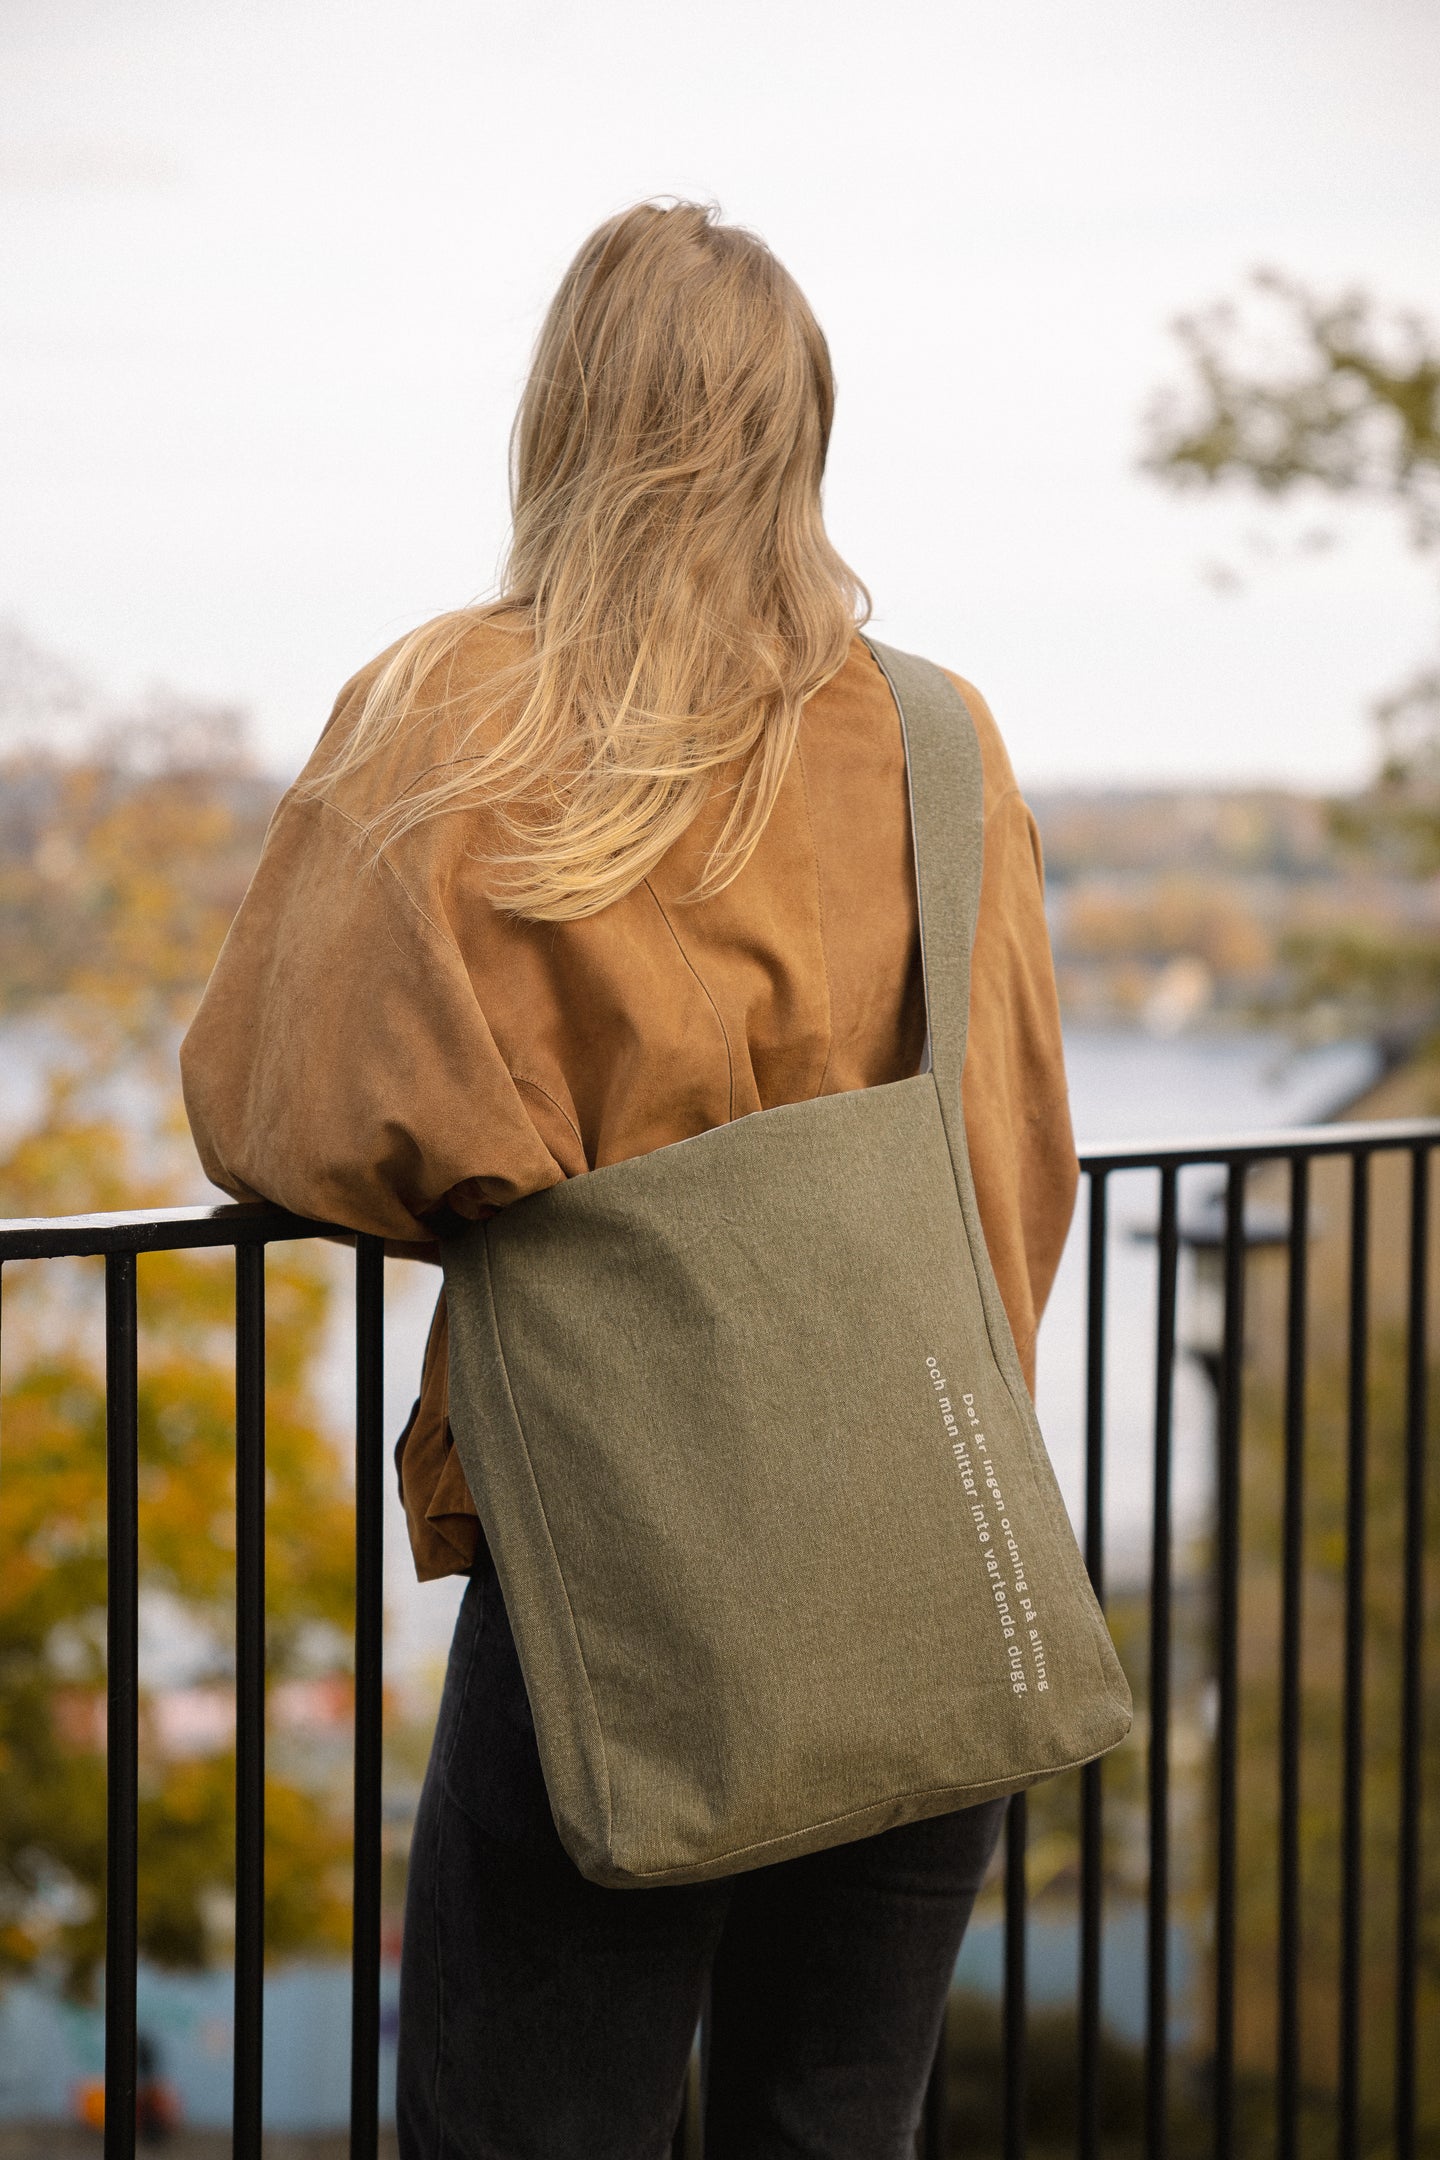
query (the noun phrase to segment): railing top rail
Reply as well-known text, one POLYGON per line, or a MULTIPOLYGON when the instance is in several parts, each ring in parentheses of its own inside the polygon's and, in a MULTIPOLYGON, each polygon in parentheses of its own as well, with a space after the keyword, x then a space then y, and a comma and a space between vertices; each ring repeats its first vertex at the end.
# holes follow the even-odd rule
MULTIPOLYGON (((317 1236, 352 1239, 356 1233, 340 1225, 311 1219, 262 1203, 232 1204, 0 1220, 0 1261, 253 1245, 317 1236)), ((1296 1155, 1343 1155, 1358 1151, 1440 1145, 1440 1117, 1272 1129, 1261 1133, 1185 1141, 1132 1142, 1080 1150, 1081 1167, 1089 1173, 1284 1159, 1296 1155)))
POLYGON ((142 1210, 55 1217, 0 1219, 0 1262, 18 1259, 102 1255, 259 1244, 320 1235, 353 1239, 355 1232, 333 1224, 315 1221, 263 1203, 229 1203, 216 1206, 142 1210))
POLYGON ((1266 1131, 1215 1138, 1126 1143, 1080 1148, 1079 1157, 1082 1169, 1091 1174, 1115 1170, 1180 1167, 1204 1164, 1224 1166, 1234 1163, 1284 1159, 1298 1155, 1345 1155, 1361 1151, 1440 1146, 1440 1117, 1342 1122, 1316 1126, 1279 1127, 1266 1131))

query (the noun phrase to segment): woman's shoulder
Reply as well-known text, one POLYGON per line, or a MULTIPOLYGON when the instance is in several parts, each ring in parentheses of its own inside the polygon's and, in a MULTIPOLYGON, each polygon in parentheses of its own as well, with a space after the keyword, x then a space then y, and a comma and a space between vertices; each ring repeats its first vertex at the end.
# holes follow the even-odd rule
POLYGON ((520 617, 485 608, 446 611, 405 632, 355 671, 341 686, 320 738, 322 744, 348 732, 355 724, 373 688, 387 671, 408 659, 413 669, 414 719, 438 734, 469 694, 483 689, 530 650, 529 629, 520 617))
POLYGON ((403 720, 387 730, 382 745, 324 789, 325 799, 348 816, 364 822, 422 776, 462 754, 474 755, 486 730, 476 731, 476 706, 499 709, 495 693, 506 671, 529 655, 529 633, 522 622, 489 609, 465 609, 438 615, 398 638, 353 673, 342 686, 296 788, 304 795, 340 759, 371 705, 373 693, 391 676, 405 680, 403 720))
POLYGON ((1018 794, 1018 786, 1012 763, 998 724, 985 696, 973 683, 948 667, 943 671, 960 693, 973 721, 981 753, 987 818, 1008 798, 1018 794))
MULTIPOLYGON (((883 672, 865 637, 857 631, 842 669, 827 687, 829 710, 860 723, 884 727, 892 726, 893 700, 883 672)), ((1004 739, 988 700, 972 681, 947 666, 940 669, 960 693, 973 722, 980 747, 987 817, 1017 790, 1017 781, 1004 739)))

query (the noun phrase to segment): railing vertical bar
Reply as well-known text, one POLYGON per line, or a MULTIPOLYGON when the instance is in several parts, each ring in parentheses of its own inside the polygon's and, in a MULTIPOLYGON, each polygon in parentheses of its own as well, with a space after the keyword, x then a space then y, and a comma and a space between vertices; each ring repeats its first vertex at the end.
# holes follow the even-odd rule
MULTIPOLYGON (((1103 1880, 1102 1766, 1097 1760, 1081 1771, 1080 1894, 1079 2079, 1078 2149, 1081 2160, 1099 2160, 1099 2046, 1103 1880)), ((1106 1326, 1108 1183, 1104 1172, 1091 1175, 1088 1228, 1087 1360, 1084 1556, 1096 1598, 1104 1601, 1103 1481, 1105 1336, 1106 1326)))
POLYGON ((1351 1156, 1348 1356, 1345 1610, 1339 2068, 1339 2160, 1358 2160, 1360 2124, 1360 2001, 1362 1981, 1363 1870, 1364 1685, 1366 1557, 1366 1486, 1368 1466, 1368 1263, 1370 1196, 1368 1151, 1357 1149, 1351 1156))
POLYGON ((138 1685, 138 1388, 136 1259, 132 1253, 106 1257, 107 1597, 107 1807, 104 2144, 106 2160, 133 2160, 136 2138, 136 2069, 138 1685))
POLYGON ((1416 2145, 1417 1994, 1420 1913, 1422 1905, 1421 1845, 1423 1705, 1422 1668, 1425 1602, 1425 1560, 1428 1274, 1429 1248, 1429 1148, 1420 1144, 1411 1154, 1405 1434, 1404 1622, 1402 1634, 1401 1755, 1397 1885, 1398 1898, 1395 2098, 1395 2160, 1414 2160, 1416 2145))
POLYGON ((1299 2003, 1301 1904, 1300 1847, 1300 1779, 1302 1716, 1302 1659, 1309 1202, 1309 1161, 1300 1154, 1291 1160, 1284 1399, 1284 1468, 1281 1648, 1279 1874, 1277 1966, 1277 2160, 1301 2160, 1298 2147, 1300 2058, 1299 2003))
POLYGON ((234 1975, 233 2149, 238 2160, 260 2160, 263 2076, 265 1662, 265 1396, 264 1245, 237 1246, 235 1257, 236 1341, 236 1917, 234 1975))
POLYGON ((1003 2140, 1004 2160, 1026 2160, 1028 2067, 1027 2054, 1027 1800, 1023 1790, 1010 1797, 1006 1819, 1004 1978, 1004 2100, 1003 2140))
POLYGON ((378 2144, 378 2099, 380 1938, 383 1559, 383 1241, 363 1234, 356 1240, 356 1568, 353 1911, 350 2152, 353 2160, 375 2160, 378 2144))
POLYGON ((1245 1167, 1237 1162, 1229 1166, 1225 1197, 1223 1325, 1219 1392, 1217 1485, 1217 1814, 1214 2126, 1215 2160, 1233 2160, 1235 2149, 1234 2091, 1238 1750, 1238 1638, 1240 1502, 1240 1443, 1244 1344, 1245 1234, 1245 1167))
POLYGON ((1165 2160, 1168 2144, 1169 1767, 1172 1563, 1171 1534, 1174 1373, 1176 1353, 1178 1238, 1178 1173, 1172 1165, 1161 1171, 1158 1251, 1149 1666, 1149 1745, 1148 1766, 1149 1872, 1147 1905, 1146 2160, 1165 2160))

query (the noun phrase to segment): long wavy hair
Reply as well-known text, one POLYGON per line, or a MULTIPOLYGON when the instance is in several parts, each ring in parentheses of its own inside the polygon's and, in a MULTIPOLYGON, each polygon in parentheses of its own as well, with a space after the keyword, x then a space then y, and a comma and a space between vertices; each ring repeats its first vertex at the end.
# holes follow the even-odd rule
POLYGON ((614 217, 589 236, 565 274, 544 321, 511 438, 512 539, 496 600, 443 615, 407 636, 370 685, 356 724, 308 786, 319 794, 400 740, 414 714, 452 705, 459 730, 442 764, 429 766, 371 820, 370 836, 382 849, 432 817, 486 806, 484 854, 495 903, 521 918, 558 921, 592 915, 636 887, 719 789, 724 813, 691 899, 716 894, 738 874, 757 844, 792 756, 804 702, 840 669, 870 599, 829 542, 822 519, 821 490, 835 391, 826 342, 798 286, 761 240, 701 204, 645 202, 614 217), (522 631, 513 661, 457 692, 454 663, 468 635, 485 620, 522 631))

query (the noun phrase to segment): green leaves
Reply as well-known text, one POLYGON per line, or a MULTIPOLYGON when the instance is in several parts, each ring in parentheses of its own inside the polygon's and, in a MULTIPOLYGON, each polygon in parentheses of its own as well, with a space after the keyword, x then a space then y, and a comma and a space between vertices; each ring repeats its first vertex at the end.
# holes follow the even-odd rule
MULTIPOLYGON (((1327 299, 1277 271, 1254 272, 1246 296, 1179 319, 1175 327, 1187 364, 1185 383, 1162 391, 1147 414, 1142 468, 1168 486, 1241 486, 1273 499, 1308 492, 1387 506, 1401 519, 1409 544, 1425 555, 1440 550, 1440 333, 1415 312, 1384 309, 1360 290, 1327 299)), ((1436 916, 1417 893, 1414 918, 1375 932, 1361 925, 1290 939, 1288 1010, 1298 1016, 1324 1006, 1335 1024, 1377 1033, 1401 1050, 1433 1050, 1440 1037, 1440 967, 1435 962, 1436 916)), ((1331 834, 1344 850, 1406 877, 1424 881, 1440 870, 1440 664, 1423 665, 1372 709, 1379 740, 1376 773, 1368 788, 1331 806, 1331 834)))

